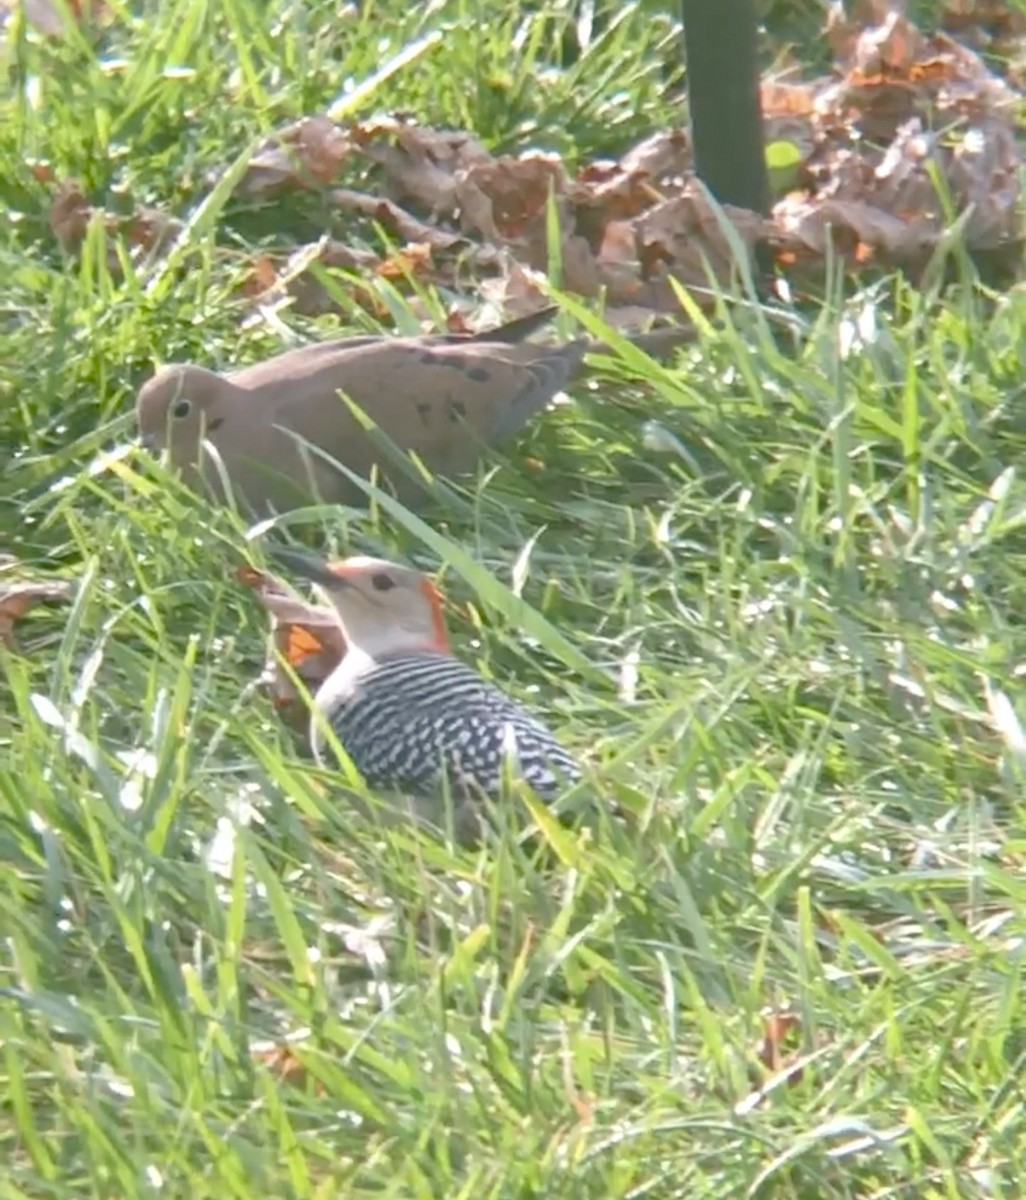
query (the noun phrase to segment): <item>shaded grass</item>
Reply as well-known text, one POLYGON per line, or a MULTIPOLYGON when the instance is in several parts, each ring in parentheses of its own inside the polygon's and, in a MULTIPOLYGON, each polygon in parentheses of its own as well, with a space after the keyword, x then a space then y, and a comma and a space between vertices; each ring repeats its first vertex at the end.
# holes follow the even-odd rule
MULTIPOLYGON (((5 1195, 378 1196, 1016 1196, 1023 1160, 1020 983, 1023 740, 1017 717, 1024 597, 1019 366, 1026 327, 1021 296, 989 297, 971 282, 940 299, 890 282, 794 319, 795 336, 779 347, 744 307, 670 369, 615 359, 466 489, 471 511, 436 509, 430 526, 471 564, 394 514, 309 511, 285 522, 294 535, 447 568, 457 650, 536 708, 586 760, 594 804, 532 846, 503 831, 478 854, 354 814, 332 778, 299 759, 253 684, 264 656, 265 619, 231 573, 259 545, 231 514, 208 511, 140 455, 90 468, 154 359, 245 361, 276 348, 273 332, 244 324, 233 290, 252 229, 227 205, 190 244, 185 270, 154 287, 145 271, 112 277, 96 238, 79 262, 63 261, 45 232, 45 195, 20 165, 2 185, 17 217, 3 233, 2 436, 14 452, 0 486, 2 539, 35 572, 83 579, 76 606, 23 621, 24 658, 7 655, 0 719, 1 1137, 5 1195), (759 1061, 767 1008, 798 1017, 777 1064, 759 1061), (522 632, 520 603, 539 612, 595 670, 573 671, 557 640, 522 632), (647 449, 649 421, 674 434, 687 456, 647 449)), ((23 42, 7 48, 20 83, 0 128, 5 163, 38 156, 97 191, 189 206, 205 177, 282 119, 320 107, 418 36, 443 28, 445 53, 388 79, 369 101, 521 144, 544 126, 586 151, 669 120, 669 100, 655 89, 664 27, 630 8, 582 66, 563 69, 557 36, 572 11, 497 16, 482 38, 468 9, 444 3, 418 15, 375 6, 341 22, 329 8, 247 10, 228 4, 160 7, 114 27, 101 48, 23 42), (492 109, 482 78, 512 72, 492 109)), ((288 205, 264 214, 298 239, 288 205)), ((295 320, 299 333, 326 336, 334 324, 295 320)))

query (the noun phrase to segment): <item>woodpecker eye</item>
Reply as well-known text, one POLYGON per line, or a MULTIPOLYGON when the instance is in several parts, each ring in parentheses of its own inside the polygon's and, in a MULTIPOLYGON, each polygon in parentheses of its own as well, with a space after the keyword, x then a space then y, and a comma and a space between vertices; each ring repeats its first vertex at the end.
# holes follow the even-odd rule
POLYGON ((183 419, 190 413, 192 405, 190 400, 186 399, 180 399, 174 406, 171 411, 171 415, 176 419, 183 419))
POLYGON ((395 587, 395 581, 388 575, 384 573, 380 573, 373 576, 371 581, 374 589, 380 592, 387 592, 395 587))

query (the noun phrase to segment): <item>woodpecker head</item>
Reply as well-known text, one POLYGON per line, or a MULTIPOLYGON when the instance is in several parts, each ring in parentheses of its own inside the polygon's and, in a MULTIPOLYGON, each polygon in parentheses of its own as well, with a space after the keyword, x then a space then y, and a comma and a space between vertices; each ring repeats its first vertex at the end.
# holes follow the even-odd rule
POLYGON ((200 458, 202 440, 212 435, 224 421, 224 381, 214 373, 190 364, 167 366, 145 383, 138 393, 136 404, 137 423, 143 443, 156 452, 168 448, 170 464, 177 468, 197 465, 200 458))
POLYGON ((379 558, 356 556, 334 563, 328 563, 299 551, 281 548, 274 551, 274 556, 297 574, 312 581, 337 612, 348 644, 376 659, 399 653, 427 650, 448 653, 449 644, 439 593, 429 578, 415 570, 379 558))

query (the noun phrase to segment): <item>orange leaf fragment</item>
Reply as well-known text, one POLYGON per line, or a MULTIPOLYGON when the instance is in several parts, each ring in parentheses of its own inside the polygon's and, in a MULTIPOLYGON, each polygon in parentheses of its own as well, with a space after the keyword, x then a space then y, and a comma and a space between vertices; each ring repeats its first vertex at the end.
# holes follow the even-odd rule
POLYGON ((0 644, 11 650, 18 649, 13 627, 19 619, 41 603, 69 602, 74 595, 75 585, 69 581, 58 581, 16 582, 0 584, 0 644))
POLYGON ((267 657, 260 681, 262 689, 269 697, 285 724, 296 733, 306 735, 309 716, 301 691, 291 676, 296 675, 309 693, 313 695, 342 659, 346 645, 335 611, 327 606, 310 603, 277 577, 245 564, 236 571, 237 579, 255 592, 270 616, 270 637, 267 657))

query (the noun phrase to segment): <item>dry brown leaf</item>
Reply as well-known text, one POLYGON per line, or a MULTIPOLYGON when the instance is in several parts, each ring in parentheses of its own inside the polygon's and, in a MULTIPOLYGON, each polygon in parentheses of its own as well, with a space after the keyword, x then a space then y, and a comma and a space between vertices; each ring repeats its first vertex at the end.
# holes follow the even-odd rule
MULTIPOLYGON (((308 257, 309 261, 317 261, 322 267, 356 270, 372 267, 378 260, 378 256, 372 252, 327 239, 317 244, 316 253, 308 257)), ((292 264, 299 256, 299 251, 290 256, 289 263, 292 264)))
POLYGON ((829 246, 832 253, 865 261, 878 257, 887 263, 919 263, 936 241, 937 228, 929 218, 916 217, 906 220, 866 202, 837 200, 811 201, 789 198, 789 203, 778 205, 775 211, 783 248, 824 256, 829 246))
POLYGON ((651 135, 625 154, 620 163, 621 171, 629 175, 644 175, 658 187, 675 182, 680 183, 693 169, 693 159, 690 135, 686 128, 674 127, 651 135))
MULTIPOLYGON (((302 1059, 297 1053, 293 1046, 286 1042, 253 1044, 249 1053, 252 1061, 274 1072, 279 1082, 287 1085, 305 1090, 309 1085, 310 1075, 302 1059)), ((316 1094, 323 1095, 325 1090, 324 1085, 316 1080, 314 1090, 316 1094)))
POLYGON ((1003 0, 945 0, 941 13, 941 24, 946 29, 964 36, 975 36, 978 40, 989 44, 1010 41, 1026 36, 1026 11, 1003 0))
POLYGON ((466 238, 457 233, 450 232, 420 220, 404 210, 395 202, 348 189, 334 189, 328 198, 339 207, 364 213, 375 220, 385 228, 411 242, 426 243, 440 250, 446 250, 466 243, 466 238))
POLYGON ((919 56, 922 44, 921 35, 905 14, 897 9, 892 9, 883 15, 882 20, 862 30, 855 43, 851 69, 865 78, 880 76, 906 77, 912 64, 919 56))
POLYGON ((73 253, 78 250, 87 233, 94 209, 90 204, 80 182, 74 179, 68 179, 59 184, 53 196, 49 211, 49 224, 61 247, 67 253, 73 253))
POLYGON ((763 1013, 763 1038, 758 1051, 758 1058, 763 1067, 774 1074, 787 1071, 787 1082, 792 1084, 799 1081, 803 1072, 798 1060, 801 1027, 798 1015, 788 1010, 780 1011, 770 1011, 763 1013), (787 1070, 790 1061, 791 1067, 787 1070))
POLYGON ((334 291, 328 288, 311 270, 291 279, 287 287, 293 311, 306 316, 316 317, 343 312, 350 312, 354 307, 362 310, 383 323, 391 319, 390 309, 373 285, 356 280, 336 280, 334 291), (346 298, 341 301, 337 298, 340 291, 346 298))
POLYGON ((654 314, 650 309, 642 306, 628 305, 607 305, 602 312, 602 318, 605 323, 614 329, 623 333, 635 333, 647 327, 651 327, 654 314))
POLYGON ((472 335, 476 330, 468 318, 468 314, 457 308, 452 308, 446 313, 445 326, 445 332, 449 334, 464 335, 472 335))
POLYGON ((964 237, 968 246, 978 250, 1003 248, 1022 237, 1022 227, 1019 215, 1022 157, 1016 134, 1008 124, 984 121, 972 128, 951 151, 945 175, 961 209, 973 206, 964 227, 964 237))
POLYGON ((914 72, 914 76, 931 97, 939 112, 947 116, 959 115, 974 119, 1001 114, 1010 125, 1014 120, 1019 98, 1006 82, 993 74, 979 55, 941 32, 931 36, 924 45, 925 57, 914 72))
POLYGON ((608 224, 635 217, 666 198, 666 192, 678 192, 691 169, 691 147, 686 131, 674 128, 654 134, 626 153, 618 163, 602 161, 584 166, 570 185, 569 196, 575 207, 575 230, 585 238, 597 253, 606 240, 608 224))
POLYGON ((832 181, 828 188, 821 187, 818 198, 822 203, 863 204, 867 199, 873 208, 890 214, 905 222, 914 221, 918 223, 923 241, 939 238, 944 225, 943 207, 934 181, 927 167, 936 152, 933 136, 924 133, 920 119, 912 118, 897 129, 893 140, 873 167, 873 158, 845 152, 843 162, 839 162, 832 181))
POLYGON ((250 298, 261 299, 269 295, 278 283, 278 272, 273 256, 262 252, 254 258, 241 284, 241 290, 244 295, 250 298))
POLYGON ((236 571, 239 580, 254 591, 269 614, 271 628, 268 657, 260 681, 262 690, 268 695, 283 721, 292 731, 305 737, 309 726, 309 713, 301 694, 282 663, 287 662, 312 695, 340 662, 346 650, 346 643, 336 614, 332 608, 307 602, 287 584, 273 575, 246 565, 236 571))
POLYGON ((764 80, 760 87, 761 110, 764 118, 777 117, 807 117, 812 115, 815 109, 816 89, 810 82, 792 83, 775 80, 764 80))
POLYGON ((14 635, 14 626, 21 617, 42 603, 67 602, 73 598, 76 586, 69 581, 57 580, 53 581, 19 582, 0 582, 0 644, 11 650, 17 650, 17 642, 14 635))
POLYGON ((471 134, 462 131, 436 130, 393 120, 360 125, 350 131, 353 141, 369 159, 382 167, 393 197, 401 203, 411 201, 426 208, 433 217, 454 217, 457 205, 456 175, 474 165, 491 161, 491 155, 471 134))
POLYGON ((509 319, 527 316, 550 303, 540 285, 542 277, 540 273, 526 267, 507 254, 503 261, 501 272, 497 277, 481 280, 478 290, 486 304, 497 312, 506 314, 509 319))
POLYGON ((590 1097, 578 1092, 572 1092, 567 1096, 580 1124, 586 1126, 593 1124, 595 1117, 593 1104, 590 1097))
POLYGON ((52 164, 45 160, 41 160, 29 158, 25 161, 25 165, 36 181, 45 184, 50 184, 55 182, 57 176, 52 164))
POLYGON ((837 62, 843 62, 849 60, 853 53, 858 34, 858 30, 846 13, 842 0, 832 0, 828 8, 824 28, 824 37, 837 62))
POLYGON ((302 118, 267 140, 256 152, 236 190, 239 195, 263 199, 287 187, 301 188, 332 183, 337 177, 339 170, 352 148, 346 134, 326 116, 312 116, 302 118))
MULTIPOLYGON (((300 247, 279 264, 271 255, 258 255, 241 287, 244 295, 265 304, 279 303, 290 297, 295 312, 310 316, 318 316, 339 311, 340 305, 335 295, 325 285, 312 268, 315 264, 326 269, 336 268, 348 271, 375 270, 380 262, 377 254, 327 240, 300 247)), ((338 286, 363 307, 380 315, 387 315, 380 301, 366 285, 339 279, 338 286)))
POLYGON ((426 243, 410 243, 380 263, 376 269, 376 273, 383 278, 394 280, 401 280, 416 276, 425 277, 431 274, 434 266, 431 245, 426 243))
POLYGON ((530 152, 518 158, 509 156, 476 164, 460 172, 456 181, 456 194, 462 226, 476 231, 489 241, 500 244, 517 242, 534 250, 545 252, 546 212, 550 194, 559 197, 565 195, 568 183, 565 167, 557 155, 530 152))
MULTIPOLYGON (((608 231, 612 225, 626 225, 630 218, 636 217, 665 198, 643 171, 625 172, 614 166, 602 163, 602 171, 584 169, 570 185, 569 196, 572 206, 575 231, 583 237, 594 252, 601 255, 603 246, 609 238, 608 231)), ((674 186, 674 190, 679 190, 679 180, 674 186)))
POLYGON ((613 260, 603 263, 584 237, 571 237, 564 240, 561 251, 562 287, 583 296, 596 296, 604 289, 609 302, 618 303, 628 298, 625 289, 632 294, 640 282, 637 277, 637 263, 626 264, 613 260))
POLYGON ((149 253, 158 254, 170 247, 183 231, 184 227, 183 223, 162 210, 151 207, 143 207, 136 211, 129 223, 127 235, 129 241, 149 253))
POLYGON ((901 10, 905 7, 905 0, 852 0, 851 7, 854 22, 859 26, 879 25, 884 22, 887 17, 892 11, 901 10))
MULTIPOLYGON (((708 286, 711 271, 714 278, 726 284, 736 268, 734 253, 705 190, 696 183, 688 183, 681 195, 656 206, 634 223, 642 278, 647 279, 669 273, 686 285, 708 286)), ((768 224, 758 214, 730 206, 724 206, 723 214, 733 226, 743 246, 750 252, 768 230, 768 224)))
POLYGON ((121 221, 117 216, 90 204, 81 185, 77 180, 71 179, 59 183, 55 190, 49 207, 48 216, 50 226, 64 253, 78 254, 94 221, 102 221, 105 237, 106 263, 108 271, 117 279, 122 276, 122 262, 113 238, 121 227, 121 221))
MULTIPOLYGON (((498 294, 502 285, 502 279, 482 280, 482 287, 469 303, 456 302, 448 309, 444 323, 444 332, 467 335, 484 334, 502 324, 511 317, 532 314, 551 307, 551 303, 539 295, 533 305, 525 312, 514 313, 503 307, 499 299, 494 299, 488 294, 489 288, 498 294)), ((437 320, 423 328, 425 333, 438 333, 437 320)))
POLYGON ((612 220, 606 224, 603 233, 603 238, 598 251, 598 257, 605 264, 621 263, 635 265, 638 261, 637 247, 633 222, 625 220, 612 220))

